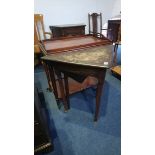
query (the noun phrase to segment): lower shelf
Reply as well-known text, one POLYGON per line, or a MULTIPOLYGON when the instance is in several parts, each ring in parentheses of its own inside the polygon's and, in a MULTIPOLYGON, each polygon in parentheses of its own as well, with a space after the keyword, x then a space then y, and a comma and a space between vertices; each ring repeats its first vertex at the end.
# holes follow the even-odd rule
MULTIPOLYGON (((80 83, 71 78, 68 78, 69 88, 69 93, 70 95, 76 92, 78 92, 82 90, 92 86, 96 86, 98 82, 96 78, 89 76, 81 83, 80 83)), ((58 93, 58 98, 62 98, 60 91, 60 86, 59 88, 58 80, 56 80, 56 84, 58 93)), ((64 83, 64 80, 63 81, 64 83)))

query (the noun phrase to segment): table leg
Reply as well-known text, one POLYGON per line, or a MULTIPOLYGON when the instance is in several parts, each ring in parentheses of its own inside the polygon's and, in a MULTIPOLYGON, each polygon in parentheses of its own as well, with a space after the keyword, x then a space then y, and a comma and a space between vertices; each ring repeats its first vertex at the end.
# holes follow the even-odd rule
POLYGON ((98 82, 96 92, 96 105, 95 114, 94 121, 97 121, 100 107, 100 100, 102 92, 102 90, 105 79, 106 70, 101 72, 100 71, 98 78, 98 82))
POLYGON ((68 106, 68 109, 70 109, 70 105, 69 96, 69 88, 68 81, 68 77, 64 72, 64 81, 66 94, 66 98, 68 106))
POLYGON ((64 105, 64 109, 66 113, 68 109, 67 102, 65 95, 63 82, 61 76, 61 72, 59 70, 55 70, 55 72, 57 75, 60 89, 60 91, 63 101, 64 105))
POLYGON ((48 88, 50 92, 52 91, 52 87, 50 81, 51 81, 48 67, 42 60, 42 64, 44 68, 47 78, 49 88, 48 88))
POLYGON ((52 85, 54 92, 54 93, 58 107, 59 109, 61 107, 58 96, 58 92, 57 89, 55 76, 53 67, 49 65, 50 78, 51 78, 52 85))

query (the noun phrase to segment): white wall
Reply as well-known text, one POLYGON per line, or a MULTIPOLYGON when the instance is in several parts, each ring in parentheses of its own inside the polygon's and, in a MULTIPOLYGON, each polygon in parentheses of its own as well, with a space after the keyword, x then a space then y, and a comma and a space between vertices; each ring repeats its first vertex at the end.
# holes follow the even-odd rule
POLYGON ((101 12, 102 13, 103 25, 106 21, 107 23, 107 20, 119 14, 120 14, 121 8, 121 0, 97 0, 97 8, 98 12, 101 12))
POLYGON ((34 0, 34 13, 40 13, 44 15, 44 22, 46 31, 50 31, 49 29, 49 25, 69 24, 73 24, 84 23, 87 25, 86 28, 86 32, 87 34, 88 26, 88 13, 97 12, 102 12, 103 16, 103 22, 105 22, 111 17, 115 15, 119 14, 120 10, 120 0, 34 0))

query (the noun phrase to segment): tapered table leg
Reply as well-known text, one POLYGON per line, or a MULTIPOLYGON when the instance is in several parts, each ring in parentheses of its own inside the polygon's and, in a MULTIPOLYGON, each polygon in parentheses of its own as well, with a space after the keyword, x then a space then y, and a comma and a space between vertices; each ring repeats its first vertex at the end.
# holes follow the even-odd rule
POLYGON ((44 68, 47 78, 49 89, 48 87, 49 91, 52 91, 52 87, 50 81, 51 81, 48 67, 49 66, 45 65, 47 64, 42 61, 42 64, 44 68))
POLYGON ((55 70, 56 74, 57 74, 59 86, 60 87, 60 91, 63 101, 64 105, 64 109, 66 113, 68 109, 67 101, 65 95, 63 82, 61 76, 61 72, 59 70, 55 70))
POLYGON ((68 106, 68 109, 70 109, 70 105, 69 96, 69 88, 68 81, 68 77, 64 72, 64 81, 66 94, 66 98, 68 106))
POLYGON ((58 96, 58 93, 57 89, 55 76, 53 67, 49 65, 50 79, 51 79, 52 85, 54 92, 53 92, 55 96, 58 107, 59 109, 61 106, 58 96))
POLYGON ((98 82, 96 92, 96 105, 95 114, 94 121, 97 121, 98 119, 99 112, 100 106, 100 102, 102 91, 103 86, 105 79, 106 70, 101 72, 100 72, 98 76, 98 82))

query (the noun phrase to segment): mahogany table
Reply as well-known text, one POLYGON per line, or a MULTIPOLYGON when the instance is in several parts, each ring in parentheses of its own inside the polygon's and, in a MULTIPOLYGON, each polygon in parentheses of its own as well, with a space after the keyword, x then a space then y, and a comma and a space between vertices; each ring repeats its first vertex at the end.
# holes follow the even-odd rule
POLYGON ((71 77, 76 79, 76 80, 83 81, 86 77, 91 76, 95 77, 98 81, 96 93, 96 108, 95 112, 94 121, 97 121, 99 112, 100 103, 100 99, 105 78, 106 70, 111 67, 112 63, 112 54, 113 46, 111 42, 107 39, 96 38, 92 36, 88 35, 84 36, 67 38, 56 40, 50 40, 44 41, 43 48, 44 48, 44 52, 46 52, 46 56, 42 57, 43 62, 46 66, 46 72, 48 80, 51 81, 55 93, 56 99, 58 95, 57 93, 54 72, 55 72, 58 78, 61 94, 63 100, 64 106, 65 111, 66 111, 70 108, 69 99, 68 77, 71 77), (64 75, 64 83, 62 80, 61 73, 65 74, 64 75), (77 78, 81 76, 80 80, 77 78))

